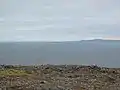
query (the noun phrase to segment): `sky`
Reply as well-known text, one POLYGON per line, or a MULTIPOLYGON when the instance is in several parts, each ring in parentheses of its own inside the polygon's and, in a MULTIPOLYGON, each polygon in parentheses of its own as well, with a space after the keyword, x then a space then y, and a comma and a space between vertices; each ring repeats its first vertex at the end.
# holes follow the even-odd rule
POLYGON ((97 39, 99 38, 104 39, 120 39, 120 0, 0 0, 0 41, 73 41, 87 39, 97 39))

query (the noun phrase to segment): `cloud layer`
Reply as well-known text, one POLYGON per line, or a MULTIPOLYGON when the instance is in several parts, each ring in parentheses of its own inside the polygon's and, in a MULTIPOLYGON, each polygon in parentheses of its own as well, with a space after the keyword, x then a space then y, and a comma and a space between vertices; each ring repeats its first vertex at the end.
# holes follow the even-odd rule
POLYGON ((88 38, 101 38, 112 37, 119 38, 120 34, 120 4, 119 6, 120 2, 119 0, 47 0, 47 2, 44 0, 0 0, 0 41, 24 41, 29 40, 54 41, 75 40, 79 40, 88 38))

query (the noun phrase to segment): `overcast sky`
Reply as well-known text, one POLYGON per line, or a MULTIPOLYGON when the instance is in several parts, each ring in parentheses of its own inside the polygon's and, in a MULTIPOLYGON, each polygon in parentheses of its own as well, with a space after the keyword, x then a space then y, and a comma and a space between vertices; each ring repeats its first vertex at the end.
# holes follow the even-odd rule
POLYGON ((59 41, 74 40, 78 40, 96 38, 103 38, 120 39, 120 0, 0 0, 0 41, 28 41, 32 40, 32 41, 36 40, 45 41, 59 41))

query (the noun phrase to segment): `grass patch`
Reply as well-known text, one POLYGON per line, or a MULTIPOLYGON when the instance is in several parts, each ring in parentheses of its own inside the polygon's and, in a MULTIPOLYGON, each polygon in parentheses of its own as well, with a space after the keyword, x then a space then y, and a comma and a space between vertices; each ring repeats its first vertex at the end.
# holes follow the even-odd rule
POLYGON ((0 70, 0 76, 23 76, 21 75, 25 76, 23 75, 29 75, 26 71, 22 70, 9 69, 4 69, 6 70, 0 70))

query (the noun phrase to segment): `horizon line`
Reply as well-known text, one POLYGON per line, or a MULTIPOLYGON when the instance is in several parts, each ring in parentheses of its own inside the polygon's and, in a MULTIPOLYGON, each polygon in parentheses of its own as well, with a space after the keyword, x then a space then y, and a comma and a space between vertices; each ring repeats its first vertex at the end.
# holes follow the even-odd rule
POLYGON ((68 42, 81 41, 85 41, 98 40, 103 40, 116 41, 120 41, 120 39, 84 39, 80 40, 48 40, 50 41, 44 40, 45 41, 41 40, 22 40, 16 41, 18 40, 9 41, 11 40, 7 41, 0 41, 1 42, 68 42))

